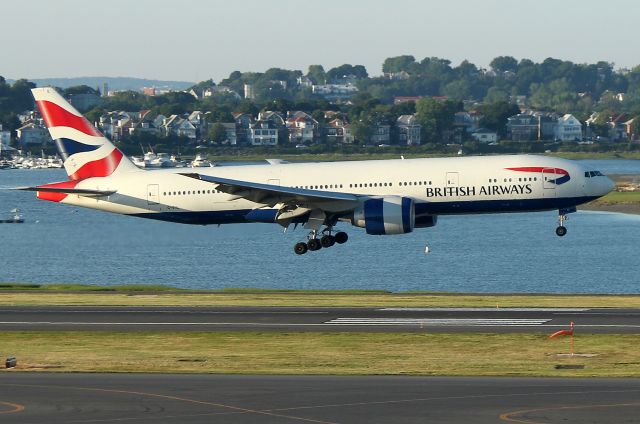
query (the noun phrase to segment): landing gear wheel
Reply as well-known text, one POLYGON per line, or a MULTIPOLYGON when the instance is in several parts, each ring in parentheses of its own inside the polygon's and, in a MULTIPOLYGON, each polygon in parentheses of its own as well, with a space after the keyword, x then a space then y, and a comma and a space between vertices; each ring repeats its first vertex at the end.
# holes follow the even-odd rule
POLYGON ((566 235, 567 231, 567 228, 563 226, 558 226, 556 229, 556 234, 561 237, 566 235))
POLYGON ((300 243, 296 243, 294 247, 294 251, 297 255, 301 255, 306 253, 308 250, 307 244, 303 242, 298 242, 300 243))
POLYGON ((316 238, 313 238, 309 240, 307 244, 308 250, 312 251, 316 251, 322 248, 322 245, 320 241, 316 238))
POLYGON ((323 248, 328 248, 332 246, 336 243, 336 240, 334 236, 330 235, 325 235, 321 237, 320 242, 323 248))
POLYGON ((343 244, 347 242, 348 238, 348 234, 345 232, 339 232, 335 234, 335 242, 339 244, 343 244))

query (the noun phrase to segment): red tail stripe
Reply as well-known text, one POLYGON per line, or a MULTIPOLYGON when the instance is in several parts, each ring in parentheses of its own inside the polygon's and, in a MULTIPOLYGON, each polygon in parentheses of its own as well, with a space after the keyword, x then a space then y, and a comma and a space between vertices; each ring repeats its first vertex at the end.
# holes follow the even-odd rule
POLYGON ((105 177, 111 175, 117 167, 122 159, 123 155, 118 149, 114 149, 109 155, 104 158, 94 161, 89 162, 80 167, 76 172, 69 176, 70 180, 76 181, 92 177, 105 177))
MULTIPOLYGON (((46 200, 54 202, 59 202, 65 199, 69 195, 65 193, 45 192, 37 192, 37 198, 42 200, 46 200)), ((65 188, 63 189, 75 188, 79 181, 64 181, 66 182, 53 183, 40 186, 38 187, 47 188, 65 188)))
POLYGON ((45 100, 36 101, 48 128, 61 126, 72 128, 91 136, 103 136, 100 132, 93 127, 86 118, 72 114, 63 108, 54 103, 45 100))

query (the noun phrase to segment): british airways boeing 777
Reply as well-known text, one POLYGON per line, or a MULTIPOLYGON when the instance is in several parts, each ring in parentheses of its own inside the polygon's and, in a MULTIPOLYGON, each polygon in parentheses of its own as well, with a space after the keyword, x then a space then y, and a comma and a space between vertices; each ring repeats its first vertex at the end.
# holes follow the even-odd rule
POLYGON ((318 163, 285 163, 207 168, 142 170, 138 168, 53 88, 37 88, 32 90, 37 104, 63 160, 69 180, 25 189, 35 191, 40 199, 145 218, 199 225, 256 222, 276 223, 286 228, 292 224, 303 224, 309 231, 306 240, 295 244, 294 253, 301 254, 344 243, 349 239, 345 232, 334 230, 339 221, 365 228, 366 234, 383 235, 410 233, 415 229, 434 226, 439 215, 559 210, 558 236, 564 236, 566 214, 575 211, 577 206, 605 195, 614 188, 613 182, 596 170, 585 169, 575 162, 551 157, 529 155, 383 160, 318 163))

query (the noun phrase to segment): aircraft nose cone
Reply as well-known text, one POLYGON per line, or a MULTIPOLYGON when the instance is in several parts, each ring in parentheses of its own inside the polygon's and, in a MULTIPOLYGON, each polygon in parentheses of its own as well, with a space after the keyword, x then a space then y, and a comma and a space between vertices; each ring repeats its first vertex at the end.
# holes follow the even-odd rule
POLYGON ((605 186, 606 186, 606 190, 605 194, 609 193, 610 192, 615 189, 616 186, 614 181, 608 177, 606 177, 606 181, 605 186))

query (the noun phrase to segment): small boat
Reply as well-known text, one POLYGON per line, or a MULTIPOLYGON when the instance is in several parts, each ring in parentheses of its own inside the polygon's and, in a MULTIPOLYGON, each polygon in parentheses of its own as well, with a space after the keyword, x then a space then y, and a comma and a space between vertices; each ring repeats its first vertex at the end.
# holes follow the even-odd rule
POLYGON ((24 220, 21 215, 19 209, 15 208, 11 210, 12 215, 13 213, 13 218, 9 219, 0 219, 0 223, 24 223, 24 220))
POLYGON ((212 163, 202 155, 201 154, 197 154, 193 161, 191 162, 191 166, 192 168, 201 167, 211 167, 216 166, 212 163))

